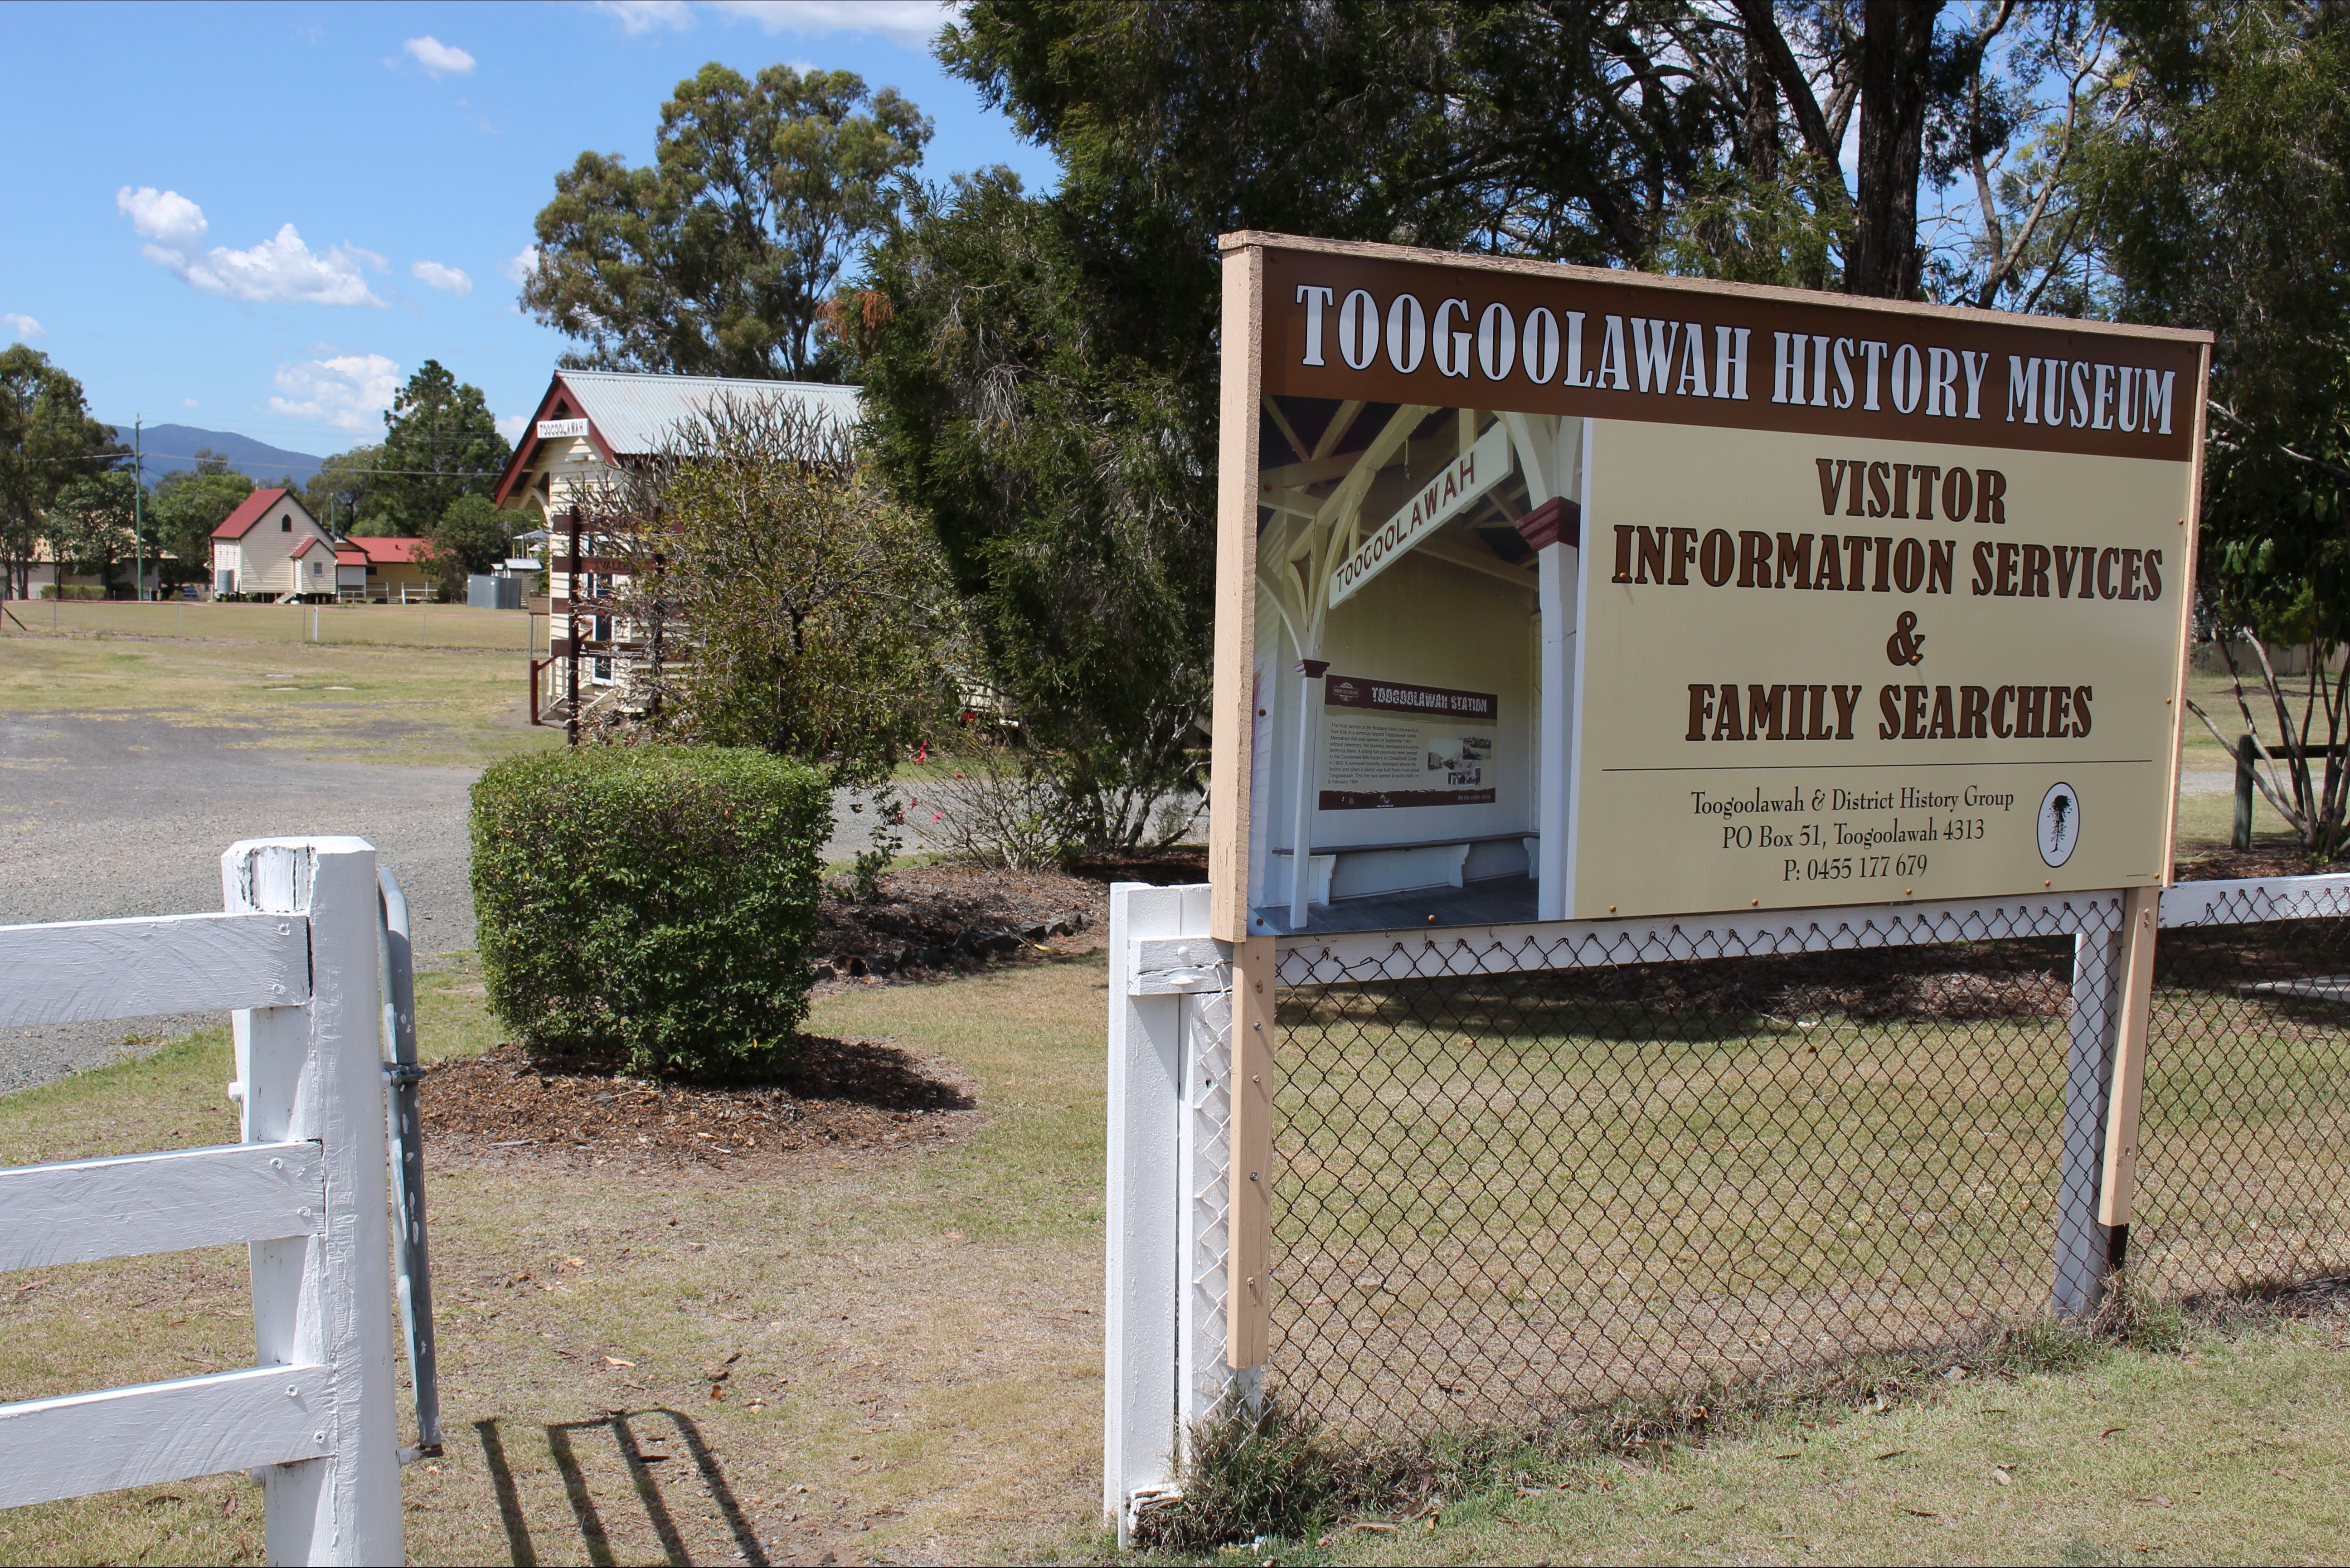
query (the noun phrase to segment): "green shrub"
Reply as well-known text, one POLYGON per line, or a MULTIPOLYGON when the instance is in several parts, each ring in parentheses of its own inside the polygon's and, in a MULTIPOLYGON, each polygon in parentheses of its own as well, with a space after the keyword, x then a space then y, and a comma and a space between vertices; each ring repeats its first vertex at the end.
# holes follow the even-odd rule
POLYGON ((472 789, 472 880, 489 1002, 516 1040, 534 1054, 588 1062, 634 1075, 718 1079, 771 1073, 786 1064, 815 977, 807 950, 816 928, 821 847, 829 831, 829 792, 815 769, 754 750, 600 746, 506 759, 486 770, 472 789))

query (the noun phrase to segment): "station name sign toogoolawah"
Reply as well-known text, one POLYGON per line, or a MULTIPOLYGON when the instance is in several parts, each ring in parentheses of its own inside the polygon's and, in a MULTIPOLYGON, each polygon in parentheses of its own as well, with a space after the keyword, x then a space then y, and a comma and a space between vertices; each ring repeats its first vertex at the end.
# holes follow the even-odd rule
POLYGON ((2116 888, 2167 877, 2209 336, 1255 234, 1228 235, 1211 877, 1226 938, 2116 888), (1372 712, 1340 689, 1478 693, 1477 715, 1372 712))
POLYGON ((1333 605, 1343 602, 1391 561, 1399 560, 1429 532, 1442 525, 1506 477, 1512 455, 1505 431, 1497 423, 1359 545, 1334 574, 1330 595, 1333 605))

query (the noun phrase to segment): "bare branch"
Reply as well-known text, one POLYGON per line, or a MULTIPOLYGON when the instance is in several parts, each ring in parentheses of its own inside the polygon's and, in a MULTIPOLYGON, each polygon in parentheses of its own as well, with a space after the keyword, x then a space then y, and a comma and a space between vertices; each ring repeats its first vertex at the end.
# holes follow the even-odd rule
POLYGON ((2324 459, 2303 453, 2280 442, 2277 449, 2290 458, 2320 470, 2337 479, 2350 482, 2350 469, 2324 459))
MULTIPOLYGON (((2282 803, 2266 779, 2262 778, 2257 768, 2251 771, 2251 781, 2274 808, 2300 831, 2302 825, 2298 814, 2282 803)), ((2222 734, 2199 703, 2189 698, 2187 707, 2222 744, 2233 755, 2236 743, 2222 734)), ((2260 748, 2264 755, 2266 748, 2260 748)))

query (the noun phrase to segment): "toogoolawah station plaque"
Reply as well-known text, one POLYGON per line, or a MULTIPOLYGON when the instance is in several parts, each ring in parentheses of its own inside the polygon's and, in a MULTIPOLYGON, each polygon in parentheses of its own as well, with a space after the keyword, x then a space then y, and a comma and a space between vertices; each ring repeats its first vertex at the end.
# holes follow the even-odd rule
POLYGON ((1219 936, 1243 937, 1952 898, 2159 884, 2167 877, 2209 337, 1257 234, 1227 235, 1211 860, 1219 936))

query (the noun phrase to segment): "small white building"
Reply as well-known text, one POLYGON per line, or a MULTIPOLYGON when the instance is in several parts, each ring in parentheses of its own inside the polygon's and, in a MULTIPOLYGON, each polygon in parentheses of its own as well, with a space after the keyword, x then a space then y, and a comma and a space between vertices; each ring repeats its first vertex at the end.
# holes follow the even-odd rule
POLYGON ((309 593, 330 595, 337 593, 332 536, 291 491, 280 487, 255 491, 212 534, 213 589, 216 596, 264 594, 277 597, 309 593))

